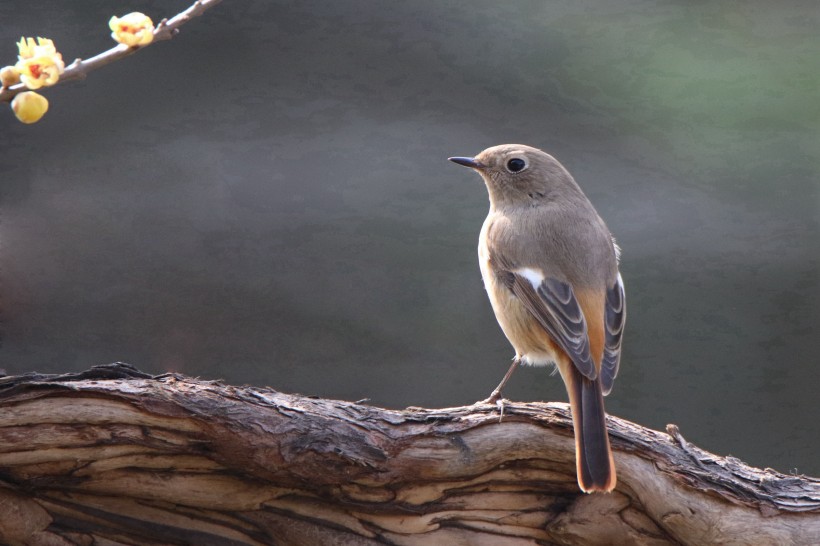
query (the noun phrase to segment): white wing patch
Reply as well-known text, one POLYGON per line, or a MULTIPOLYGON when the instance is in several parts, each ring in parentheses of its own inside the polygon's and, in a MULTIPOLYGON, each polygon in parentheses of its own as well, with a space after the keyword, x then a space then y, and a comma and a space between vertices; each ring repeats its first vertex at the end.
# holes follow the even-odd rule
POLYGON ((537 292, 545 277, 541 271, 531 268, 522 268, 514 271, 514 272, 524 278, 531 283, 533 289, 537 292))

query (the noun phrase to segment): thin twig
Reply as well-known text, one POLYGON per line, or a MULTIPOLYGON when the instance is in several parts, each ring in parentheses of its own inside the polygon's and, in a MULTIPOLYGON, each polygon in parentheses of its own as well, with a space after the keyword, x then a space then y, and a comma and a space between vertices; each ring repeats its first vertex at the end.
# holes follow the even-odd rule
MULTIPOLYGON (((152 42, 143 46, 136 46, 130 47, 124 44, 120 44, 93 57, 84 60, 78 58, 66 67, 57 84, 85 78, 89 72, 133 54, 157 42, 173 38, 178 32, 179 27, 203 13, 208 9, 220 3, 223 0, 197 0, 188 8, 169 19, 162 19, 154 30, 152 42)), ((22 82, 13 86, 0 88, 0 102, 9 102, 19 93, 28 89, 22 82)))

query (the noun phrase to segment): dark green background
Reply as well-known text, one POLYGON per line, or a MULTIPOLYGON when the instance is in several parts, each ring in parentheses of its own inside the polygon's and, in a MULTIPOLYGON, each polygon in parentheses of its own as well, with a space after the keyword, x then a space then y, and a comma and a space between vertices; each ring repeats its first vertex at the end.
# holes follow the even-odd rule
MULTIPOLYGON (((8 112, 0 114, 0 198, 2 333, 0 364, 9 373, 76 370, 121 359, 149 371, 175 370, 198 376, 391 406, 467 404, 486 396, 503 374, 513 353, 493 318, 478 272, 475 240, 489 204, 479 177, 446 161, 450 155, 472 155, 491 145, 514 141, 547 149, 569 168, 620 241, 629 309, 621 376, 606 404, 609 412, 657 429, 674 421, 688 439, 707 449, 780 470, 820 474, 820 414, 818 410, 820 294, 820 12, 817 2, 469 1, 241 1, 227 1, 183 28, 179 36, 94 73, 85 81, 46 90, 52 108, 40 124, 24 127, 8 112)), ((12 64, 20 35, 52 37, 68 62, 111 47, 107 19, 137 9, 158 20, 187 7, 187 1, 0 3, 0 59, 12 64)), ((505 395, 522 400, 565 400, 562 383, 541 369, 519 371, 505 395)))

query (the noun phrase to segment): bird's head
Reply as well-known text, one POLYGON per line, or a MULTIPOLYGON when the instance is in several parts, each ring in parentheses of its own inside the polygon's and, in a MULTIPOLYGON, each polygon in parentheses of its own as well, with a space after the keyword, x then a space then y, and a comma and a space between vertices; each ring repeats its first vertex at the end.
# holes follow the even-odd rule
POLYGON ((533 206, 554 199, 558 193, 565 193, 566 187, 574 191, 580 191, 568 171, 552 156, 536 148, 519 144, 503 144, 486 149, 474 157, 450 157, 449 160, 460 165, 472 168, 482 176, 488 188, 491 203, 495 206, 529 204, 533 206))

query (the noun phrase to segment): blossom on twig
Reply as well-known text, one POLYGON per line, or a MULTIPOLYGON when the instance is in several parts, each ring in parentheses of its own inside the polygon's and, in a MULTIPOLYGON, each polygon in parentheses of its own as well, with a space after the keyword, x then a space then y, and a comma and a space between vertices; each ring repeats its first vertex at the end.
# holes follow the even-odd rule
POLYGON ((37 39, 24 37, 17 43, 19 51, 18 60, 13 69, 20 75, 20 79, 28 89, 38 89, 44 86, 54 85, 59 79, 65 68, 61 53, 57 52, 52 40, 39 37, 37 39))
POLYGON ((153 39, 154 26, 152 20, 147 16, 139 12, 132 12, 120 18, 115 16, 110 19, 109 26, 112 31, 111 37, 119 43, 127 45, 131 47, 136 46, 143 46, 149 44, 153 39))
MULTIPOLYGON (((17 65, 0 68, 0 102, 11 102, 19 95, 30 92, 25 89, 35 89, 45 86, 84 78, 90 72, 132 54, 155 41, 168 40, 175 36, 181 26, 222 1, 220 0, 195 0, 192 5, 168 19, 163 19, 155 30, 151 19, 142 14, 132 13, 121 18, 113 17, 109 22, 113 38, 119 43, 129 47, 113 47, 88 59, 77 59, 66 67, 61 54, 57 52, 51 40, 40 38, 24 38, 17 44, 21 51, 17 65)), ((47 111, 48 103, 44 97, 32 93, 15 104, 15 112, 20 120, 30 124, 36 121, 47 111), (37 109, 29 110, 29 104, 37 105, 37 109)))

